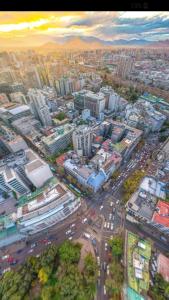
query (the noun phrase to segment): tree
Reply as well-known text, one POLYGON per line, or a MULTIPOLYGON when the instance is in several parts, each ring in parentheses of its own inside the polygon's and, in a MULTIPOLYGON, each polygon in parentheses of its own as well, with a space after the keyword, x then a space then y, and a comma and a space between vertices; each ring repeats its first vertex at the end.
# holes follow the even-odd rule
POLYGON ((38 275, 39 281, 43 284, 44 284, 48 281, 50 272, 51 271, 47 268, 42 267, 39 271, 38 275))
POLYGON ((60 113, 56 115, 56 119, 58 119, 60 121, 64 120, 66 117, 65 113, 64 112, 60 112, 60 113))
POLYGON ((121 259, 123 252, 123 240, 121 236, 115 236, 114 238, 109 241, 109 245, 110 245, 112 251, 112 255, 119 260, 121 259))
POLYGON ((80 258, 80 254, 81 246, 80 244, 75 244, 75 245, 68 241, 65 241, 60 247, 58 253, 59 251, 59 257, 61 262, 66 263, 76 263, 78 262, 80 258))

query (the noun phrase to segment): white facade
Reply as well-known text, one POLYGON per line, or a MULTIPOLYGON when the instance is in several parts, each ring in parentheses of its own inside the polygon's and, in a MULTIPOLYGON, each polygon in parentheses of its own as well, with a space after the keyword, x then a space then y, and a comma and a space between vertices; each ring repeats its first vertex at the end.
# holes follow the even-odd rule
POLYGON ((83 125, 78 127, 77 127, 75 131, 73 133, 73 142, 74 150, 76 150, 80 156, 85 156, 90 157, 91 155, 91 149, 93 138, 93 133, 90 127, 88 127, 83 125))
POLYGON ((48 164, 40 159, 30 148, 27 152, 26 150, 26 156, 27 154, 30 158, 30 162, 25 165, 25 173, 27 177, 32 183, 36 188, 42 187, 47 180, 53 177, 53 175, 48 164))

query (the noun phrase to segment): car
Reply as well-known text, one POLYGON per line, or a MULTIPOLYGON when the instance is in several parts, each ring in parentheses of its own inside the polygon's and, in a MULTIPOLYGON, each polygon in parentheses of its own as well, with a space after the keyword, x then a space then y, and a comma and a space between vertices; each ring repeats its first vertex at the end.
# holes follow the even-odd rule
POLYGON ((106 271, 106 270, 107 265, 105 261, 103 264, 104 271, 106 271))
POLYGON ((48 240, 47 245, 49 245, 53 242, 49 241, 48 240))
POLYGON ((68 240, 72 240, 72 236, 71 235, 68 239, 68 240))
POLYGON ((31 245, 31 249, 37 246, 37 243, 32 243, 31 245))
POLYGON ((28 254, 33 252, 35 250, 31 249, 28 251, 28 254))
POLYGON ((20 250, 17 250, 16 254, 17 252, 17 254, 21 253, 24 249, 18 249, 20 250))
POLYGON ((101 257, 97 256, 97 263, 99 267, 100 265, 100 258, 101 257))
POLYGON ((75 224, 71 224, 70 228, 72 228, 76 226, 75 224))
POLYGON ((116 209, 115 206, 112 211, 114 213, 116 209))
POLYGON ((109 221, 107 224, 107 229, 109 229, 110 225, 109 221))
POLYGON ((2 255, 2 260, 5 260, 9 258, 11 256, 9 255, 4 255, 3 257, 2 255))
POLYGON ((10 262, 10 265, 16 265, 18 261, 19 260, 12 260, 14 261, 10 262))
POLYGON ((103 205, 101 205, 100 208, 101 211, 103 209, 103 205))
POLYGON ((116 204, 119 204, 119 200, 118 201, 117 199, 116 204))
POLYGON ((98 277, 100 277, 101 273, 99 269, 98 272, 98 277))
POLYGON ((85 233, 82 235, 88 239, 92 238, 91 237, 91 235, 87 233, 85 233))
POLYGON ((71 229, 70 228, 67 232, 66 230, 66 235, 70 234, 71 233, 71 229))
POLYGON ((111 220, 112 216, 111 212, 109 215, 109 220, 111 220))
POLYGON ((40 257, 40 254, 37 254, 36 256, 37 258, 40 257))
POLYGON ((111 230, 115 229, 114 228, 114 226, 112 222, 111 224, 111 230))
POLYGON ((107 228, 107 223, 105 221, 104 226, 104 228, 107 228))
POLYGON ((104 295, 106 295, 106 288, 104 284, 104 295))
POLYGON ((88 221, 87 218, 84 218, 82 221, 83 225, 84 224, 88 221))
POLYGON ((110 273, 109 265, 107 265, 107 275, 111 274, 110 273))
POLYGON ((110 202, 110 207, 114 206, 113 205, 113 202, 110 202))
POLYGON ((106 243, 105 243, 105 250, 106 252, 108 248, 108 244, 106 243))

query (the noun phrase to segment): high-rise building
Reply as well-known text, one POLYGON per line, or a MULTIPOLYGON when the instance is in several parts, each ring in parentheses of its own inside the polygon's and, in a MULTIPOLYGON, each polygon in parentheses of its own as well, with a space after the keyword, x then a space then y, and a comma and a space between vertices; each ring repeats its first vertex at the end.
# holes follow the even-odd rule
POLYGON ((96 93, 86 90, 82 90, 78 92, 76 92, 73 94, 74 98, 74 106, 80 113, 85 109, 89 109, 91 113, 91 116, 95 117, 99 117, 101 112, 103 112, 105 108, 105 98, 103 93, 99 92, 100 93, 96 93))
POLYGON ((101 112, 103 112, 105 108, 105 101, 104 94, 102 93, 94 93, 90 91, 86 94, 85 99, 85 108, 90 109, 91 115, 91 116, 95 117, 99 117, 101 112))
POLYGON ((52 125, 52 121, 48 107, 46 104, 45 97, 41 91, 37 89, 30 89, 28 92, 28 96, 30 100, 30 104, 31 110, 35 117, 39 119, 42 125, 46 127, 52 125))
POLYGON ((4 192, 7 192, 14 191, 19 195, 25 194, 26 193, 30 191, 29 189, 21 179, 15 170, 6 166, 1 166, 0 169, 0 190, 4 192))
POLYGON ((91 151, 93 139, 93 132, 91 128, 86 126, 87 125, 82 125, 78 127, 77 128, 73 133, 73 144, 74 150, 76 150, 78 154, 78 155, 83 156, 91 157, 91 151))
POLYGON ((116 73, 119 77, 126 78, 128 77, 130 73, 133 69, 133 58, 129 56, 123 55, 118 55, 117 62, 117 66, 116 73))

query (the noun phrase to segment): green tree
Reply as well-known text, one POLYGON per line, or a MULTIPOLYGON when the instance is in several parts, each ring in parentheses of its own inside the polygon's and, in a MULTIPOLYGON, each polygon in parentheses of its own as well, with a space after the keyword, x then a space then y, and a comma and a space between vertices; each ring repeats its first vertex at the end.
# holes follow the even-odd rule
POLYGON ((110 245, 112 251, 112 255, 119 260, 121 259, 123 252, 123 240, 121 236, 115 236, 114 238, 109 241, 109 245, 110 245))
POLYGON ((80 244, 75 244, 75 245, 68 241, 65 241, 60 247, 58 251, 59 252, 59 256, 61 263, 76 263, 78 262, 80 258, 80 254, 81 246, 80 244))
POLYGON ((64 120, 66 117, 65 113, 64 112, 60 112, 60 113, 56 115, 56 119, 58 119, 60 121, 64 120))

